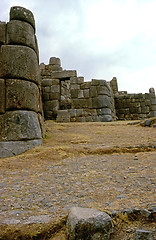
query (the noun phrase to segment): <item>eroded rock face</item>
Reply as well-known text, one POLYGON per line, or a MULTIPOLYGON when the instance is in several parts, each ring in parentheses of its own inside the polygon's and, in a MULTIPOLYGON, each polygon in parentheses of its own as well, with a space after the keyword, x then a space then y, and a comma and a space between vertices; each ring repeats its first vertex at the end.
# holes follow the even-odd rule
POLYGON ((16 155, 42 143, 43 122, 42 115, 41 89, 40 74, 38 60, 38 50, 37 39, 35 33, 35 22, 33 14, 27 9, 20 7, 12 7, 10 13, 10 22, 8 23, 0 22, 0 32, 1 30, 0 39, 0 157, 6 157, 16 155))
POLYGON ((104 240, 108 240, 110 237, 111 232, 112 234, 113 227, 112 220, 109 215, 104 212, 99 211, 94 209, 87 208, 73 207, 70 211, 68 216, 67 223, 67 236, 69 240, 80 240, 78 239, 85 240, 97 240, 95 239, 104 240))

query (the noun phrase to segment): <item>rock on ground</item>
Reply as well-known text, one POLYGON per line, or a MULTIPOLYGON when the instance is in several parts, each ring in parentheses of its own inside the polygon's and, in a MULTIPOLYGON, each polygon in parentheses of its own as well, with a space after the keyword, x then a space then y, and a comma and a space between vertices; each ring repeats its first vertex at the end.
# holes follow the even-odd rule
POLYGON ((70 240, 79 240, 77 239, 86 240, 97 240, 95 239, 104 240, 108 240, 112 232, 113 228, 112 220, 109 215, 104 212, 88 208, 73 207, 70 211, 68 216, 67 223, 67 238, 70 240))

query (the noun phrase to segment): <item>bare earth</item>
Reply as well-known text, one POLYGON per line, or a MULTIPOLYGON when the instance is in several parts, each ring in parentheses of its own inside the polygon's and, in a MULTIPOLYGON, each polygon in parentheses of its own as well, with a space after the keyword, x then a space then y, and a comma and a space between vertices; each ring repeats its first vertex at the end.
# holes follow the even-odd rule
MULTIPOLYGON (((52 121, 46 121, 47 134, 43 145, 38 147, 18 156, 0 159, 0 221, 1 227, 0 236, 2 236, 6 230, 6 226, 14 224, 17 226, 34 224, 60 221, 57 219, 66 218, 69 208, 73 206, 90 207, 109 212, 122 209, 139 207, 148 209, 152 207, 156 206, 156 128, 142 127, 138 125, 126 125, 129 123, 123 121, 111 123, 56 123, 52 121)), ((50 239, 65 239, 63 233, 50 239)), ((111 239, 126 239, 121 237, 111 239)), ((9 236, 8 239, 14 239, 9 236)))

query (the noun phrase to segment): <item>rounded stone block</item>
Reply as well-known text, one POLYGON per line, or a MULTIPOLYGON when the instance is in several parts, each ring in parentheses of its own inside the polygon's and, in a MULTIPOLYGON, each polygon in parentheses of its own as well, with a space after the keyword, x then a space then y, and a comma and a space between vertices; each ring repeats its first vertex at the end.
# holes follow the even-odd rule
POLYGON ((7 79, 6 82, 6 109, 9 110, 21 109, 30 110, 37 112, 39 111, 39 90, 36 84, 28 81, 15 79, 7 79))
POLYGON ((30 111, 12 111, 8 112, 4 113, 6 114, 0 115, 0 124, 1 122, 0 129, 0 141, 14 141, 27 140, 40 139, 42 138, 40 126, 38 118, 38 114, 34 112, 30 111))
POLYGON ((11 20, 7 25, 7 44, 11 44, 24 45, 28 46, 32 48, 36 51, 36 42, 35 37, 34 30, 32 26, 26 22, 21 21, 17 20, 11 20))
POLYGON ((35 30, 35 22, 33 14, 31 11, 25 8, 18 6, 13 6, 15 7, 11 7, 10 12, 10 20, 19 20, 27 22, 32 25, 32 26, 35 30))
POLYGON ((21 46, 9 45, 8 46, 4 45, 1 47, 0 58, 0 69, 1 69, 0 73, 0 77, 5 78, 18 78, 25 79, 36 82, 38 85, 40 81, 40 74, 39 69, 37 56, 34 50, 30 48, 25 46, 21 46))

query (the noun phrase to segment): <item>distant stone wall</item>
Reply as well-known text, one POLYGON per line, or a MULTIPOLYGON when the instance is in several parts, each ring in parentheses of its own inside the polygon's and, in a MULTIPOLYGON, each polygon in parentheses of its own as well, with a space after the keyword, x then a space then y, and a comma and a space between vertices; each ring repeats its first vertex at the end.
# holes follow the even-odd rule
POLYGON ((59 122, 64 122, 75 121, 79 122, 100 121, 113 121, 116 117, 115 113, 114 100, 114 95, 111 88, 109 83, 104 80, 98 80, 94 79, 89 82, 84 82, 84 77, 77 77, 77 71, 70 71, 62 70, 61 65, 60 58, 54 58, 50 58, 49 65, 41 64, 40 66, 41 70, 42 84, 42 91, 43 107, 44 111, 45 119, 55 119, 59 122))
POLYGON ((141 94, 143 93, 137 94, 127 94, 126 92, 122 92, 115 95, 115 103, 116 113, 118 120, 129 120, 143 119, 156 116, 156 99, 154 89, 151 88, 149 93, 141 94))
POLYGON ((35 33, 35 23, 33 14, 27 9, 19 7, 12 7, 10 11, 10 20, 8 23, 0 22, 0 157, 12 156, 20 153, 32 147, 42 143, 42 133, 41 129, 43 129, 42 112, 41 87, 39 65, 39 58, 37 40, 35 33))

